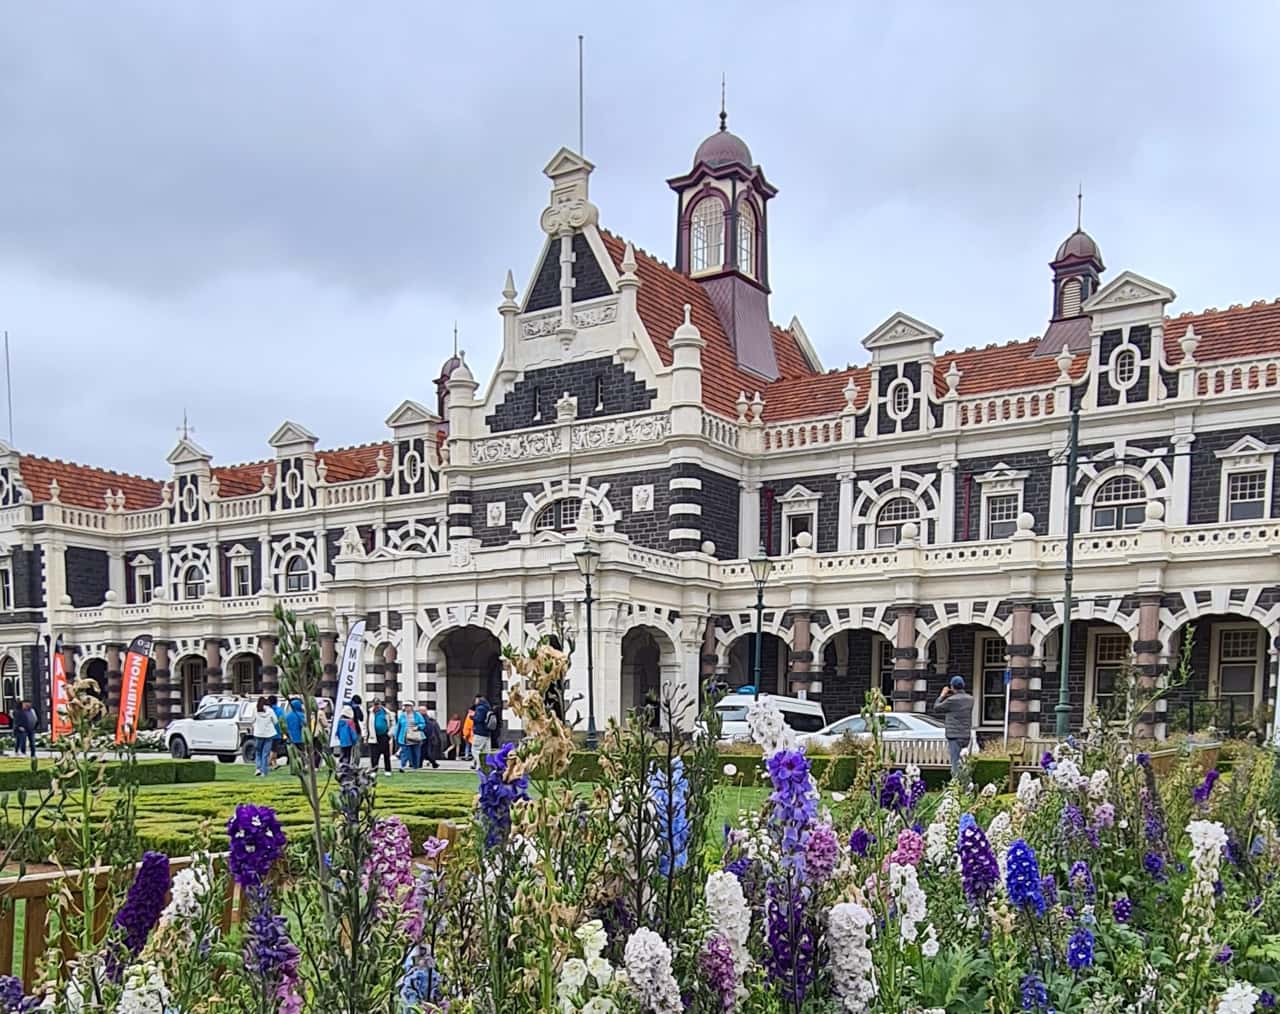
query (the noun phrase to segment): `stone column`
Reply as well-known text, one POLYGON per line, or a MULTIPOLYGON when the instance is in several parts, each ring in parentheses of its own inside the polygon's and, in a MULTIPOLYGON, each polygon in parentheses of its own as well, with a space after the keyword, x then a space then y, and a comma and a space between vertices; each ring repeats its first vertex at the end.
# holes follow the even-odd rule
POLYGON ((207 637, 204 642, 206 662, 206 694, 220 694, 225 692, 225 684, 221 662, 222 640, 216 637, 207 637))
POLYGON ((118 713, 122 683, 121 658, 126 645, 118 643, 108 643, 106 647, 107 670, 106 674, 107 684, 106 688, 108 713, 113 714, 118 713))
MULTIPOLYGON (((1139 598, 1139 620, 1137 637, 1134 643, 1137 692, 1139 699, 1148 699, 1156 687, 1159 656, 1163 647, 1159 638, 1159 612, 1162 598, 1159 594, 1147 594, 1139 598)), ((1138 738, 1164 738, 1166 732, 1165 723, 1157 721, 1158 717, 1154 705, 1144 709, 1136 718, 1135 732, 1138 738)))
POLYGON ((917 650, 915 644, 915 629, 916 609, 914 604, 894 606, 897 627, 895 631, 893 711, 912 712, 916 672, 917 650))
POLYGON ((790 689, 792 694, 799 697, 807 696, 809 685, 809 675, 813 656, 811 649, 811 617, 807 611, 793 615, 792 626, 793 640, 791 654, 791 676, 790 689))
POLYGON ((400 667, 397 661, 398 654, 394 645, 388 644, 384 646, 383 659, 384 682, 383 697, 385 706, 394 713, 398 709, 399 673, 400 667))
POLYGON ((1031 602, 1017 602, 1013 605, 1011 639, 1007 647, 1010 678, 1008 729, 1010 738, 1027 737, 1030 717, 1030 677, 1032 606, 1031 602))
POLYGON ((262 663, 262 683, 264 696, 279 695, 280 688, 279 681, 279 670, 275 662, 275 652, 279 639, 274 635, 262 635, 259 639, 259 652, 262 663))
POLYGON ((856 473, 852 471, 838 473, 839 487, 837 545, 837 552, 849 552, 855 547, 853 524, 854 484, 856 473))
POLYGON ((336 645, 337 633, 326 631, 320 633, 320 659, 322 668, 320 688, 320 695, 334 703, 335 708, 342 704, 335 699, 337 691, 337 682, 336 645))
POLYGON ((760 525, 761 499, 761 482, 757 480, 744 480, 739 483, 740 492, 739 499, 739 523, 738 556, 742 558, 749 558, 755 555, 759 547, 763 542, 763 535, 760 525))
POLYGON ((154 678, 155 682, 158 725, 162 728, 177 715, 172 702, 172 676, 170 668, 170 642, 161 639, 155 641, 153 648, 155 659, 154 678))

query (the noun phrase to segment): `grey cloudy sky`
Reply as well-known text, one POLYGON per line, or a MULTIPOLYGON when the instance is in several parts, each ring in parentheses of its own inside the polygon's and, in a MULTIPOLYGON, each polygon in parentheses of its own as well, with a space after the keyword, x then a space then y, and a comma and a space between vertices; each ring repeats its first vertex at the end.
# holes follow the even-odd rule
POLYGON ((1279 8, 1275 3, 995 3, 473 4, 292 2, 13 4, 9 5, 0 37, 0 327, 12 332, 17 445, 29 451, 161 476, 185 408, 218 463, 260 458, 277 423, 293 417, 331 447, 381 438, 385 415, 406 396, 429 403, 455 318, 477 375, 487 376, 500 341, 499 290, 508 266, 523 285, 539 249, 546 158, 576 137, 576 33, 587 35, 587 154, 598 166, 591 185, 604 224, 669 260, 675 211, 664 178, 687 170, 697 142, 714 127, 721 71, 728 75, 730 120, 781 192, 770 208, 773 317, 800 316, 828 367, 864 358, 859 339, 897 308, 939 327, 949 348, 1038 335, 1049 311, 1048 258, 1073 225, 1076 180, 1085 180, 1085 225, 1100 243, 1110 274, 1129 267, 1174 287, 1181 310, 1278 296, 1276 195, 1279 8))

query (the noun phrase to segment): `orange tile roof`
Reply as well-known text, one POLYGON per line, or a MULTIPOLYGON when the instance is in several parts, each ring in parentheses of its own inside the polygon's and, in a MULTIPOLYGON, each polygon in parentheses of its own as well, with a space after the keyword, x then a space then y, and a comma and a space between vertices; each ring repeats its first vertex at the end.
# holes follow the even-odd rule
MULTIPOLYGON (((953 361, 961 372, 958 392, 961 397, 1003 391, 1014 391, 1053 384, 1059 373, 1056 357, 1033 358, 1040 339, 1034 339, 940 353, 935 361, 934 374, 936 394, 941 395, 947 392, 946 374, 953 361)), ((1070 372, 1073 379, 1079 379, 1086 370, 1089 356, 1086 351, 1074 356, 1070 372)))
MULTIPOLYGON (((708 295, 701 285, 636 247, 637 274, 641 282, 636 299, 640 316, 663 364, 670 365, 673 359, 668 340, 684 319, 683 308, 686 303, 691 306, 691 318, 707 344, 702 353, 703 379, 703 401, 707 408, 730 419, 737 417, 736 403, 739 393, 745 391, 749 397, 757 390, 764 392, 769 384, 768 380, 738 366, 736 356, 708 295)), ((772 335, 781 378, 816 376, 791 331, 773 326, 772 335)), ((626 241, 602 229, 601 234, 608 251, 620 272, 626 241)))
POLYGON ((845 408, 844 390, 851 377, 858 388, 855 400, 855 408, 862 410, 870 398, 870 370, 865 367, 852 367, 813 376, 788 378, 771 383, 762 393, 765 399, 764 418, 766 422, 781 421, 838 414, 845 408))
POLYGON ((1260 356, 1280 353, 1280 299, 1273 302, 1258 300, 1247 306, 1236 304, 1225 310, 1213 309, 1166 318, 1164 334, 1166 356, 1171 364, 1181 363, 1183 356, 1179 342, 1192 325, 1199 341, 1194 354, 1197 362, 1205 363, 1249 356, 1260 356))
MULTIPOLYGON (((98 510, 105 509, 105 493, 123 491, 125 495, 125 510, 140 510, 160 506, 164 481, 135 476, 79 464, 29 455, 20 455, 19 466, 23 481, 38 504, 51 500, 51 481, 56 478, 59 485, 59 500, 64 504, 98 510)), ((379 442, 370 444, 317 452, 317 457, 327 465, 327 482, 342 482, 371 477, 377 473, 376 459, 381 450, 390 461, 392 448, 390 443, 379 442)), ((262 489, 262 469, 274 467, 274 458, 260 461, 212 468, 212 474, 218 477, 220 498, 254 494, 262 489)))
POLYGON ((19 468, 24 485, 31 491, 35 503, 51 501, 51 482, 56 479, 59 487, 59 499, 62 504, 98 510, 105 509, 105 493, 124 491, 126 510, 139 510, 158 506, 162 501, 162 481, 31 455, 19 455, 19 468))

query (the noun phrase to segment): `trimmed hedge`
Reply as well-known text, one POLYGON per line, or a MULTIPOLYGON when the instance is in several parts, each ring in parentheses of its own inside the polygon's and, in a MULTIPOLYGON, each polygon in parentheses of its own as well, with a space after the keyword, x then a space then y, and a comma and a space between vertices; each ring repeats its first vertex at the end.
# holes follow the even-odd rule
MULTIPOLYGON (((210 782, 216 778, 216 761, 196 760, 159 760, 155 761, 140 761, 134 768, 134 783, 140 786, 154 786, 187 783, 210 782)), ((50 763, 33 771, 27 762, 4 764, 0 769, 0 792, 47 789, 51 782, 52 767, 50 763)), ((121 784, 128 766, 123 762, 106 762, 106 782, 112 786, 121 784)))

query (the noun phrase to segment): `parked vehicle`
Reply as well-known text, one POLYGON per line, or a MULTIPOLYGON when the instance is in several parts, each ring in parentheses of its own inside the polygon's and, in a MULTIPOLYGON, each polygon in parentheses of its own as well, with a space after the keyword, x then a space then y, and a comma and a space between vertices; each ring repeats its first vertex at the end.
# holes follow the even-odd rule
MULTIPOLYGON (((879 727, 881 740, 945 740, 945 730, 942 722, 929 715, 910 713, 887 713, 873 717, 879 727)), ((861 715, 852 715, 838 720, 815 732, 797 737, 803 745, 830 747, 846 735, 862 739, 871 735, 866 719, 861 715)))
MULTIPOLYGON (((781 713, 786 724, 798 733, 815 732, 823 728, 827 721, 820 702, 784 696, 760 694, 760 701, 771 701, 781 713)), ((738 693, 726 696, 716 703, 715 709, 721 723, 721 741, 742 741, 750 738, 747 722, 747 710, 754 701, 754 695, 738 693)))
POLYGON ((256 701, 240 698, 206 696, 194 716, 176 719, 170 722, 165 731, 165 746, 174 758, 181 759, 200 754, 215 754, 221 762, 230 763, 239 755, 251 760, 253 755, 253 743, 251 733, 256 701))

